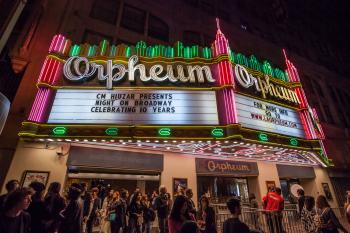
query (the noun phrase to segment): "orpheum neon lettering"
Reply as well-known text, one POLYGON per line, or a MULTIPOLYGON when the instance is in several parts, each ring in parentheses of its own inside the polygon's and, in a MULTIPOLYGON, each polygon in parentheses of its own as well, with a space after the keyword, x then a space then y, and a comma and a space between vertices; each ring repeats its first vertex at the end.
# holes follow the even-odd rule
POLYGON ((260 77, 254 77, 253 75, 249 74, 245 67, 244 67, 240 65, 235 65, 235 76, 237 81, 241 86, 245 88, 249 88, 253 86, 255 87, 256 91, 261 92, 261 93, 264 99, 267 95, 298 104, 300 104, 300 101, 297 94, 296 94, 294 90, 289 89, 282 86, 270 83, 268 74, 267 76, 266 74, 263 81, 260 77))
POLYGON ((212 172, 221 171, 219 172, 234 171, 250 171, 250 167, 248 165, 240 164, 234 164, 227 162, 217 162, 210 160, 209 162, 208 160, 207 166, 208 170, 212 172))
POLYGON ((167 65, 165 69, 162 65, 153 65, 149 70, 149 77, 147 74, 145 65, 141 64, 137 64, 138 60, 138 56, 134 55, 129 58, 127 69, 123 64, 113 64, 112 60, 106 60, 106 66, 92 62, 89 62, 87 58, 76 56, 70 57, 66 62, 63 69, 64 75, 69 81, 83 81, 97 74, 98 81, 106 81, 106 85, 107 89, 112 89, 114 83, 124 80, 126 76, 125 74, 128 73, 128 79, 131 83, 136 81, 136 72, 139 76, 139 79, 143 82, 150 82, 148 81, 161 82, 169 81, 172 83, 206 83, 204 82, 213 83, 216 81, 212 76, 211 71, 209 66, 201 66, 197 65, 193 66, 186 66, 188 75, 185 75, 185 68, 181 65, 176 65, 177 77, 174 74, 174 69, 172 65, 167 65))

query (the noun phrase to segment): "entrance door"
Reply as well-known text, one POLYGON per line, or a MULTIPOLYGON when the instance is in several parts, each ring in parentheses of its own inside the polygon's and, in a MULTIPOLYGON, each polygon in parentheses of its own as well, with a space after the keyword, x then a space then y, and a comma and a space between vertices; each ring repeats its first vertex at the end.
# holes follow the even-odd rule
POLYGON ((243 202, 248 202, 248 183, 246 178, 225 177, 215 176, 197 176, 198 191, 199 199, 201 195, 207 195, 211 197, 213 202, 221 203, 225 203, 230 197, 240 197, 243 202))

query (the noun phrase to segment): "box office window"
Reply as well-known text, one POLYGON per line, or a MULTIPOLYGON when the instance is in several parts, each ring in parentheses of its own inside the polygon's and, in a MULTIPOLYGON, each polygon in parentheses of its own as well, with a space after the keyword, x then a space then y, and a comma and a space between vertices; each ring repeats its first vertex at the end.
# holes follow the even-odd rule
POLYGON ((125 4, 124 6, 121 24, 121 26, 127 29, 143 34, 144 32, 145 23, 146 17, 146 12, 140 9, 133 7, 129 5, 125 4))
POLYGON ((248 183, 246 178, 223 177, 217 176, 197 176, 197 186, 198 196, 206 195, 211 197, 212 201, 216 203, 224 203, 231 197, 239 197, 244 202, 248 202, 248 183))

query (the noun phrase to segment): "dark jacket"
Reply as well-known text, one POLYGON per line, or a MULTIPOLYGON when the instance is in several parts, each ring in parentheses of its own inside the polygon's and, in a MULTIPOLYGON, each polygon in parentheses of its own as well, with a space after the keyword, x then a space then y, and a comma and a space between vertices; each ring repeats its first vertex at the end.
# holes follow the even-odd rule
POLYGON ((143 214, 143 205, 141 204, 139 204, 135 202, 134 202, 130 204, 129 209, 129 218, 136 218, 137 220, 137 215, 139 214, 143 214))
POLYGON ((4 194, 0 196, 0 212, 3 210, 5 202, 7 198, 8 194, 4 194))
POLYGON ((197 216, 197 212, 195 206, 195 205, 192 199, 188 198, 187 200, 188 212, 192 214, 193 216, 197 216))
POLYGON ((298 199, 298 207, 299 213, 300 215, 302 211, 304 206, 305 200, 305 196, 300 196, 298 199))
POLYGON ((162 218, 163 219, 167 218, 169 213, 168 203, 168 199, 166 195, 164 194, 160 194, 159 197, 158 195, 154 201, 154 209, 158 211, 157 212, 158 218, 162 218))
POLYGON ((112 202, 109 209, 109 212, 115 212, 116 216, 115 220, 114 222, 123 227, 127 226, 126 225, 127 204, 126 200, 122 199, 118 200, 120 201, 112 202))
POLYGON ((223 225, 223 233, 250 233, 249 227, 238 219, 239 218, 230 218, 226 220, 225 221, 223 225))
POLYGON ((101 199, 100 198, 96 198, 93 203, 92 209, 89 217, 89 220, 93 220, 96 217, 97 211, 101 209, 102 205, 101 199))
POLYGON ((64 210, 61 214, 61 224, 58 232, 61 233, 81 233, 82 231, 82 208, 81 204, 77 201, 76 200, 74 201, 70 201, 66 208, 64 210))
POLYGON ((31 217, 31 232, 34 233, 46 233, 45 230, 44 221, 47 220, 47 213, 45 208, 44 201, 40 199, 33 198, 33 199, 27 210, 31 217))
POLYGON ((5 213, 0 213, 0 233, 30 233, 31 219, 30 215, 22 210, 22 213, 18 216, 14 218, 9 217, 4 214, 5 213))
POLYGON ((80 197, 82 200, 82 205, 83 203, 82 209, 83 207, 82 211, 82 215, 83 217, 87 217, 89 215, 90 205, 92 198, 91 194, 87 192, 82 196, 80 197))
POLYGON ((338 232, 338 229, 340 229, 345 232, 347 232, 343 226, 341 224, 335 214, 331 208, 326 208, 322 213, 318 212, 319 216, 320 214, 320 219, 323 224, 325 224, 325 226, 317 229, 317 232, 324 233, 331 233, 338 232))
POLYGON ((216 230, 215 216, 215 212, 213 208, 209 206, 204 212, 203 214, 203 210, 200 214, 199 218, 205 221, 205 230, 202 232, 207 233, 214 233, 218 232, 216 230))
POLYGON ((44 203, 47 214, 47 220, 45 224, 45 232, 56 232, 59 226, 61 218, 60 215, 61 211, 66 207, 65 199, 58 194, 51 194, 45 197, 44 203))

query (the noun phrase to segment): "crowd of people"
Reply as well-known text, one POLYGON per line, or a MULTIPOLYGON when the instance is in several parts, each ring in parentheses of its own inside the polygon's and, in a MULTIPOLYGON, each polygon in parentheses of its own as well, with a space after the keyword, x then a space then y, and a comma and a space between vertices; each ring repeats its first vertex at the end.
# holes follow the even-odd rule
MULTIPOLYGON (((150 233, 152 222, 157 221, 158 233, 217 233, 216 213, 210 203, 210 199, 204 195, 199 200, 198 209, 192 199, 193 193, 191 189, 180 189, 173 199, 167 191, 166 187, 162 186, 150 195, 143 195, 138 188, 130 195, 126 189, 116 190, 110 189, 102 195, 100 190, 97 186, 89 190, 87 183, 72 183, 65 196, 61 196, 61 183, 54 182, 50 184, 47 192, 44 196, 45 186, 39 182, 32 182, 28 188, 19 188, 18 180, 11 180, 6 184, 7 194, 0 196, 0 233, 90 233, 94 232, 105 233, 150 233)), ((325 196, 320 195, 316 201, 313 197, 305 195, 303 190, 298 190, 298 206, 301 220, 307 233, 333 233, 339 231, 348 232, 339 222, 329 205, 325 196)), ((262 201, 263 211, 270 233, 283 233, 283 219, 284 200, 278 187, 269 191, 262 201)), ((227 207, 232 216, 225 220, 222 227, 223 233, 242 233, 255 232, 239 219, 242 212, 241 202, 238 198, 234 197, 228 200, 227 207)), ((249 195, 251 209, 258 209, 258 203, 254 194, 249 195)), ((251 216, 255 223, 255 230, 259 230, 259 215, 253 211, 251 216)), ((350 191, 347 208, 350 204, 350 191)))

